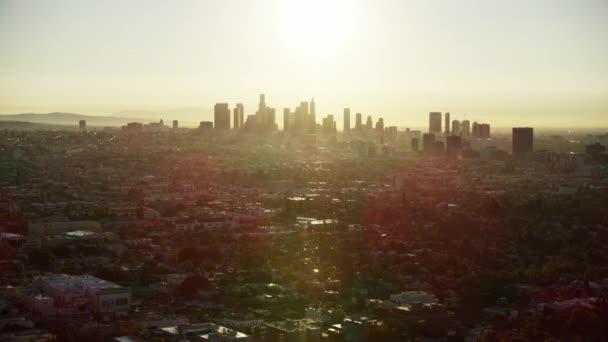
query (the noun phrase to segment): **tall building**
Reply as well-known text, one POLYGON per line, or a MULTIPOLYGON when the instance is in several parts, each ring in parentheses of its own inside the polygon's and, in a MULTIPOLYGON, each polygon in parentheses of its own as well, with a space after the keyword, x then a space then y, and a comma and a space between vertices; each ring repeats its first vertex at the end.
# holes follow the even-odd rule
POLYGON ((229 107, 227 103, 216 103, 214 109, 214 125, 216 130, 230 130, 230 111, 229 107))
POLYGON ((432 133, 436 135, 440 135, 442 131, 442 124, 441 120, 442 114, 441 112, 430 112, 429 115, 429 133, 432 133))
POLYGON ((362 114, 360 113, 356 113, 356 117, 355 128, 357 131, 361 131, 362 127, 362 114))
POLYGON ((460 136, 461 134, 461 128, 460 121, 456 120, 453 120, 451 129, 452 131, 452 135, 460 136))
POLYGON ((267 107, 266 114, 265 130, 269 130, 273 131, 276 130, 276 113, 275 108, 273 108, 267 107))
POLYGON ((450 129, 450 113, 448 112, 445 113, 444 121, 445 131, 445 135, 448 136, 452 134, 452 133, 450 129))
POLYGON ((371 131, 373 128, 373 123, 372 118, 371 116, 367 116, 366 125, 366 131, 371 131))
POLYGON ((308 121, 309 133, 316 133, 316 105, 314 99, 315 98, 312 98, 310 104, 310 112, 308 117, 308 121))
POLYGON ((236 107, 237 107, 239 115, 239 128, 242 128, 244 124, 244 107, 242 103, 237 103, 236 107))
POLYGON ((464 137, 469 137, 470 135, 470 121, 468 120, 463 120, 461 123, 461 136, 464 137))
POLYGON ((178 125, 178 120, 173 120, 173 121, 172 125, 173 129, 178 129, 179 125, 178 127, 179 123, 178 125))
POLYGON ((82 130, 86 130, 86 120, 80 120, 79 123, 79 129, 82 130))
POLYGON ((260 132, 266 132, 271 131, 276 129, 275 109, 267 106, 264 94, 260 94, 260 100, 258 110, 255 115, 255 120, 251 120, 249 124, 249 128, 255 126, 255 129, 260 132))
POLYGON ((266 107, 265 98, 265 94, 260 94, 259 97, 259 107, 258 109, 261 113, 266 107))
POLYGON ((384 132, 384 125, 383 118, 379 118, 376 123, 376 129, 377 133, 382 135, 384 132))
POLYGON ((290 121, 291 113, 289 108, 284 108, 283 115, 283 130, 286 132, 291 130, 291 125, 290 121))
POLYGON ((519 159, 524 159, 530 155, 533 151, 533 145, 534 135, 533 128, 525 127, 517 127, 512 129, 512 154, 514 158, 519 159))
POLYGON ((479 138, 485 139, 489 139, 490 137, 490 124, 484 123, 480 123, 482 124, 478 124, 479 138))
POLYGON ((344 130, 343 128, 344 133, 349 133, 350 131, 350 108, 344 108, 344 121, 343 119, 344 130))
POLYGON ((474 138, 478 138, 480 137, 479 124, 475 121, 472 123, 471 134, 474 138))
POLYGON ((337 133, 336 132, 336 125, 333 114, 329 114, 323 119, 322 124, 323 133, 328 135, 337 133))
POLYGON ((239 129, 240 125, 239 111, 237 106, 233 110, 233 128, 235 129, 239 129))

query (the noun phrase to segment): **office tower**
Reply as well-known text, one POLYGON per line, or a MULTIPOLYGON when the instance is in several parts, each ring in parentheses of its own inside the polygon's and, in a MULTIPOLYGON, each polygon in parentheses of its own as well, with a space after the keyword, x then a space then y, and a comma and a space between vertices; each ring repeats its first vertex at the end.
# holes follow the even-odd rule
POLYGON ((272 131, 276 130, 276 113, 275 108, 273 108, 267 107, 266 116, 265 129, 268 130, 272 131))
POLYGON ((457 158, 459 153, 461 149, 461 136, 451 135, 446 137, 446 148, 447 156, 450 158, 457 158))
POLYGON ((425 153, 429 153, 433 151, 433 145, 435 142, 435 135, 431 133, 427 133, 423 134, 423 152, 425 153))
POLYGON ((173 120, 173 121, 172 125, 173 129, 178 129, 179 125, 178 127, 178 120, 173 120))
POLYGON ((258 111, 262 112, 264 111, 266 107, 265 98, 265 94, 260 94, 259 97, 259 106, 258 111))
POLYGON ((348 108, 344 108, 344 117, 343 121, 344 129, 343 128, 344 133, 349 133, 350 131, 350 109, 348 108))
POLYGON ((512 128, 512 154, 514 158, 519 159, 524 159, 530 155, 533 151, 533 143, 534 137, 533 128, 525 127, 520 127, 516 128, 512 128))
POLYGON ((86 120, 80 120, 79 123, 79 129, 82 130, 86 130, 86 120))
POLYGON ((260 94, 260 100, 258 110, 255 115, 255 120, 249 120, 249 117, 247 120, 250 124, 244 126, 251 128, 255 128, 259 133, 272 131, 276 129, 276 112, 274 108, 268 107, 266 103, 264 94, 260 94))
POLYGON ((244 107, 242 103, 238 103, 236 106, 238 110, 239 118, 239 128, 242 128, 244 124, 244 107))
POLYGON ((489 139, 490 137, 490 125, 486 123, 481 123, 483 124, 478 124, 479 137, 483 139, 489 139))
POLYGON ((329 114, 323 119, 322 123, 322 127, 323 133, 328 135, 336 133, 336 125, 333 114, 329 114))
POLYGON ((441 125, 442 127, 441 119, 442 115, 441 112, 430 112, 429 115, 429 133, 434 133, 432 134, 440 135, 441 133, 441 125))
POLYGON ((263 130, 266 122, 267 120, 266 116, 267 112, 267 108, 265 100, 265 96, 264 94, 260 94, 258 110, 255 115, 256 117, 255 124, 258 130, 263 130))
POLYGON ((290 123, 290 109, 288 108, 284 108, 283 115, 283 130, 286 132, 291 130, 290 123))
POLYGON ((230 110, 227 103, 216 103, 214 109, 214 125, 216 130, 230 130, 230 110))
POLYGON ((470 135, 470 124, 469 120, 463 120, 461 123, 461 136, 464 137, 469 137, 470 135))
POLYGON ((472 126, 471 133, 474 138, 478 138, 480 137, 479 130, 479 126, 477 122, 475 120, 472 124, 472 126))
POLYGON ((309 109, 309 102, 303 101, 300 104, 301 107, 305 116, 308 117, 309 117, 310 114, 309 109))
POLYGON ((361 131, 362 127, 362 114, 360 113, 356 113, 356 119, 355 128, 357 131, 361 131))
POLYGON ((240 127, 239 125, 240 123, 239 112, 237 107, 236 106, 233 110, 233 127, 234 129, 238 129, 240 127))
POLYGON ((384 132, 384 125, 383 118, 379 118, 376 124, 376 129, 379 134, 383 134, 384 132))
POLYGON ((396 139, 398 135, 398 130, 397 126, 389 126, 386 130, 388 138, 389 138, 392 140, 396 139))
POLYGON ((452 131, 452 135, 460 136, 461 132, 461 130, 460 121, 456 120, 453 120, 451 129, 452 131))
POLYGON ((304 132, 308 124, 308 118, 301 104, 296 107, 295 113, 294 124, 294 131, 300 132, 300 133, 304 132))
POLYGON ((445 132, 444 132, 446 136, 448 136, 452 134, 451 130, 450 129, 450 113, 446 111, 444 120, 445 122, 444 124, 445 128, 445 132))
POLYGON ((373 129, 373 125, 372 118, 371 116, 367 116, 366 125, 366 131, 371 131, 373 129))
POLYGON ((309 129, 309 133, 316 133, 316 105, 314 99, 315 98, 312 98, 310 104, 310 110, 308 123, 309 129))

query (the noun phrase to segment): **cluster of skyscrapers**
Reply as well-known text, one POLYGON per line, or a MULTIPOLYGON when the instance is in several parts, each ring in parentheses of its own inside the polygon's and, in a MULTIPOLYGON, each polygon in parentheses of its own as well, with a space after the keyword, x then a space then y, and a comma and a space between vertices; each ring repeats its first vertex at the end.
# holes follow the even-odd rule
POLYGON ((479 123, 475 121, 471 125, 470 121, 465 119, 461 121, 457 120, 450 121, 450 113, 446 112, 444 116, 444 129, 442 130, 442 112, 429 112, 429 133, 436 135, 434 136, 443 135, 448 136, 452 135, 464 137, 471 137, 485 139, 490 139, 490 125, 486 123, 479 123))
MULTIPOLYGON (((429 153, 445 153, 456 156, 470 138, 487 139, 491 137, 490 124, 475 121, 451 119, 451 113, 429 112, 429 131, 422 136, 422 151, 429 153)), ((290 133, 309 134, 321 133, 325 135, 337 134, 336 122, 333 114, 329 114, 322 119, 320 127, 316 123, 316 105, 314 99, 310 101, 302 101, 293 111, 289 108, 283 108, 283 130, 290 133)), ((244 108, 241 103, 236 104, 232 112, 232 128, 249 130, 257 132, 270 132, 278 130, 275 108, 267 106, 265 95, 261 94, 259 100, 259 105, 255 115, 248 115, 245 120, 244 108)), ((346 135, 351 133, 351 128, 358 134, 372 134, 381 136, 390 135, 397 135, 397 126, 385 127, 383 118, 378 118, 374 126, 372 116, 367 116, 364 124, 362 113, 356 113, 354 127, 351 127, 351 116, 350 108, 344 108, 343 117, 343 131, 346 135)), ((513 128, 513 155, 521 159, 533 151, 533 128, 513 128)), ((208 122, 201 122, 201 128, 209 128, 214 126, 218 130, 231 130, 231 111, 227 103, 216 103, 214 110, 214 123, 208 122)), ((419 142, 417 138, 413 138, 411 142, 412 149, 418 150, 419 142)))

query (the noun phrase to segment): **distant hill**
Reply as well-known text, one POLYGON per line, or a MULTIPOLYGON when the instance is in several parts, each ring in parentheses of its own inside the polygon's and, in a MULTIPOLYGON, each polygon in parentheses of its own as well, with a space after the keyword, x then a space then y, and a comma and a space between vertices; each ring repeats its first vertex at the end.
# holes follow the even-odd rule
POLYGON ((0 115, 0 121, 5 122, 9 121, 14 122, 26 122, 42 124, 46 124, 68 126, 77 126, 80 119, 81 120, 87 120, 87 126, 121 126, 134 121, 147 123, 150 122, 156 122, 156 119, 134 118, 110 116, 93 116, 70 113, 61 113, 57 112, 55 113, 38 114, 34 113, 10 114, 0 115))
POLYGON ((118 117, 141 118, 152 118, 155 122, 162 118, 167 123, 168 123, 175 119, 180 120, 180 124, 187 126, 193 125, 198 126, 199 121, 209 120, 213 120, 213 109, 198 107, 181 107, 177 108, 171 108, 163 110, 148 111, 136 110, 127 110, 112 114, 110 115, 118 117))

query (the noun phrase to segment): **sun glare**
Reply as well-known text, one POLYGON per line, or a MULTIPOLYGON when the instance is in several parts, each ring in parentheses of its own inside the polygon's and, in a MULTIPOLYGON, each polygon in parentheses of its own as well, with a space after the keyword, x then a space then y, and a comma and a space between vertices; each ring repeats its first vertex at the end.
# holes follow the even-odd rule
POLYGON ((287 0, 282 3, 283 8, 280 14, 281 22, 280 30, 284 34, 284 38, 292 45, 309 50, 314 49, 326 49, 341 44, 352 31, 354 18, 353 13, 353 2, 341 0, 331 0, 327 1, 319 0, 287 0))

